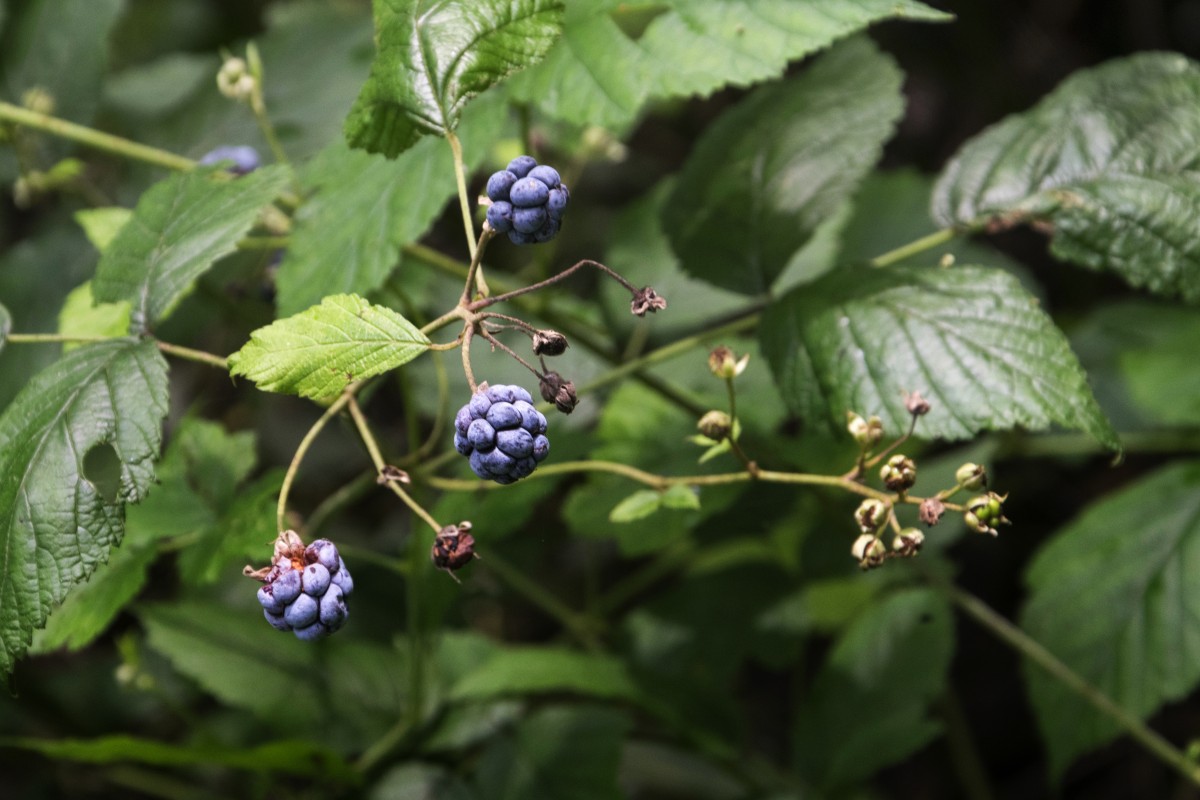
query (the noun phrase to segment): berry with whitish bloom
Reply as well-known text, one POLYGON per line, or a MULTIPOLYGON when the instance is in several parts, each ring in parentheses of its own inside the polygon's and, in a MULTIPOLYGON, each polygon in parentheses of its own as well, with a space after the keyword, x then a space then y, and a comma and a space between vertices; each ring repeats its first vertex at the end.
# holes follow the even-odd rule
POLYGON ((306 547, 294 531, 284 531, 276 540, 272 566, 257 570, 247 567, 244 573, 263 582, 257 593, 267 623, 280 630, 293 632, 298 638, 308 641, 323 638, 343 627, 348 614, 344 598, 353 590, 353 581, 335 545, 327 539, 318 539, 306 547))
POLYGON ((480 477, 505 485, 530 475, 549 452, 549 441, 546 435, 547 423, 545 417, 532 406, 532 395, 522 387, 506 385, 489 386, 485 383, 481 385, 470 401, 460 409, 455 419, 455 448, 466 457, 473 472, 480 477))
POLYGON ((513 206, 507 201, 498 201, 489 206, 486 215, 487 223, 498 233, 506 233, 513 229, 513 206))
POLYGON ((559 232, 569 197, 569 192, 554 168, 538 164, 531 156, 523 155, 513 160, 505 169, 492 174, 487 181, 486 193, 491 202, 487 215, 488 225, 498 233, 506 233, 511 242, 518 244, 544 243, 552 239, 559 232))
POLYGON ((888 505, 881 500, 870 498, 863 501, 855 511, 855 519, 861 531, 866 534, 876 535, 887 522, 890 510, 888 505))
POLYGON ((881 479, 890 491, 905 492, 914 485, 916 478, 916 466, 913 460, 901 454, 897 454, 888 459, 881 469, 881 479))
POLYGON ((252 147, 243 145, 241 146, 223 146, 215 148, 202 156, 198 163, 205 166, 213 165, 225 162, 232 163, 227 169, 231 174, 239 176, 247 174, 257 169, 261 163, 258 152, 252 147))
POLYGON ((955 477, 959 486, 971 491, 976 491, 985 487, 987 483, 987 478, 986 469, 980 465, 968 462, 963 464, 956 470, 955 477))
POLYGON ((852 545, 851 554, 858 562, 861 569, 869 569, 880 566, 887 557, 887 551, 882 541, 876 535, 864 533, 858 537, 852 545))

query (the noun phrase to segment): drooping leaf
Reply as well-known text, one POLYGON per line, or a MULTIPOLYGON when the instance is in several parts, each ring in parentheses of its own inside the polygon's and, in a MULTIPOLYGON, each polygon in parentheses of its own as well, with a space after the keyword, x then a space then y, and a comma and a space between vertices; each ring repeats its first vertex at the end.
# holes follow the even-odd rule
POLYGON ((428 349, 429 339, 401 315, 387 308, 372 304, 357 295, 336 295, 324 299, 321 304, 253 332, 248 343, 229 357, 230 373, 249 377, 263 390, 319 398, 337 395, 350 383, 386 372, 410 361, 428 349))
POLYGON ((108 246, 133 215, 132 210, 122 207, 103 207, 77 211, 74 215, 75 219, 83 229, 88 239, 97 250, 102 254, 108 246))
POLYGON ((345 122, 346 139, 352 147, 395 157, 429 133, 443 135, 454 130, 467 102, 511 73, 537 62, 560 34, 562 4, 556 0, 374 0, 377 52, 369 77, 345 122))
MULTIPOLYGON (((87 281, 70 291, 59 314, 58 332, 65 336, 90 337, 94 336, 119 337, 129 330, 131 305, 128 300, 114 303, 95 303, 92 291, 92 281, 87 281)), ((78 347, 78 343, 64 343, 64 351, 78 347)))
POLYGON ((622 739, 632 723, 627 715, 618 710, 585 706, 551 706, 534 712, 520 724, 514 737, 497 740, 481 757, 475 783, 479 797, 485 800, 522 800, 539 797, 567 800, 620 800, 624 795, 617 786, 617 770, 620 762, 622 739))
POLYGON ((892 61, 863 38, 842 43, 819 58, 800 76, 757 89, 745 100, 719 118, 700 138, 663 209, 663 226, 686 272, 724 288, 747 294, 766 293, 797 250, 809 240, 821 222, 833 214, 881 154, 881 146, 904 108, 900 94, 901 74, 892 61))
POLYGON ((460 700, 476 700, 510 695, 555 692, 568 692, 595 697, 635 700, 638 696, 638 690, 621 661, 612 657, 549 647, 525 647, 500 650, 476 669, 463 676, 452 688, 451 697, 460 700))
POLYGON ((1200 300, 1200 177, 1195 156, 1200 144, 1200 65, 1176 53, 1139 54, 1075 74, 1028 112, 1010 116, 966 144, 947 166, 939 180, 933 202, 933 216, 943 225, 981 226, 990 223, 1004 227, 1029 221, 1052 230, 1051 251, 1059 258, 1093 268, 1111 270, 1135 286, 1193 301, 1200 300))
POLYGON ((954 645, 953 622, 948 605, 929 589, 905 590, 867 608, 839 638, 795 717, 795 757, 798 770, 817 785, 829 790, 862 781, 884 766, 895 763, 923 747, 939 733, 940 725, 929 717, 928 705, 944 691, 954 645))
POLYGON ((0 418, 0 566, 0 671, 7 672, 29 644, 33 629, 44 624, 51 609, 108 557, 110 547, 121 539, 124 527, 123 503, 139 501, 151 487, 161 439, 161 421, 167 410, 167 367, 153 342, 122 339, 94 344, 72 351, 28 383, 0 418), (111 485, 102 486, 90 480, 89 468, 96 457, 109 462, 111 485))
POLYGON ((53 740, 24 737, 8 737, 0 740, 0 747, 18 748, 38 753, 52 759, 96 764, 133 763, 170 767, 214 765, 257 772, 302 776, 326 777, 347 781, 353 780, 354 772, 335 752, 303 739, 277 741, 253 747, 228 747, 213 743, 190 743, 185 746, 125 735, 114 735, 91 740, 71 739, 53 740))
POLYGON ((542 62, 510 80, 512 95, 559 119, 617 128, 630 124, 649 100, 710 93, 726 85, 746 86, 781 75, 788 63, 819 50, 877 21, 895 18, 943 22, 951 17, 918 2, 879 0, 839 1, 801 4, 782 0, 731 0, 715 3, 673 2, 662 4, 638 36, 628 31, 641 9, 612 1, 569 4, 562 37, 542 62))
POLYGON ((846 410, 881 416, 888 431, 906 431, 910 420, 903 401, 906 392, 919 391, 933 404, 916 429, 920 435, 962 440, 980 431, 1018 427, 1040 430, 1054 424, 1086 432, 1111 449, 1120 449, 1116 435, 1094 399, 1083 372, 1062 333, 1012 276, 999 270, 966 266, 943 269, 844 270, 781 297, 765 314, 760 330, 763 348, 782 393, 807 422, 830 428, 844 423, 846 410))
POLYGON ((252 227, 260 211, 278 195, 289 179, 290 172, 284 167, 266 167, 236 180, 221 179, 208 169, 172 175, 147 190, 139 201, 131 219, 122 227, 102 255, 92 286, 96 299, 103 302, 131 301, 131 332, 144 333, 166 316, 196 279, 218 259, 233 252, 237 242, 252 227))
MULTIPOLYGON (((1193 461, 1169 466, 1094 504, 1056 536, 1038 554, 1028 570, 1029 600, 1021 616, 1022 627, 1091 684, 1138 717, 1147 717, 1166 702, 1184 697, 1200 682, 1200 636, 1194 622, 1200 612, 1200 594, 1193 576, 1200 559, 1200 462, 1193 461)), ((1115 738, 1122 729, 1037 666, 1026 662, 1025 672, 1038 722, 1049 751, 1051 775, 1057 780, 1077 756, 1115 738)))

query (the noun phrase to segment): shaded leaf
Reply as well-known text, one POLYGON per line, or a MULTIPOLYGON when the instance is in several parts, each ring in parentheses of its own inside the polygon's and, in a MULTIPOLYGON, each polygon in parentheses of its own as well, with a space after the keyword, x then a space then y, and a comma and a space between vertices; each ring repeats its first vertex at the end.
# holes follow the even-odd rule
POLYGON ((133 215, 133 211, 122 207, 104 207, 100 208, 85 209, 75 212, 74 216, 76 220, 83 229, 88 239, 100 254, 106 250, 108 246, 133 215))
POLYGON ((443 767, 432 764, 409 762, 392 768, 373 786, 369 796, 370 800, 474 800, 477 796, 455 775, 443 767))
POLYGON ((824 789, 847 786, 868 778, 880 768, 898 762, 923 747, 939 733, 940 725, 929 717, 928 705, 944 691, 954 644, 953 621, 948 605, 930 590, 905 590, 867 608, 851 626, 840 636, 796 716, 795 758, 799 771, 824 789))
POLYGON ((228 747, 212 743, 193 743, 183 746, 124 735, 114 735, 90 740, 69 739, 51 740, 23 737, 8 737, 0 740, 0 747, 18 748, 38 753, 52 759, 96 764, 135 763, 170 767, 215 765, 257 772, 332 778, 344 781, 354 781, 354 772, 346 762, 334 752, 305 740, 276 741, 254 747, 228 747))
POLYGON ((832 215, 880 155, 882 145, 903 109, 900 88, 902 76, 892 60, 864 39, 854 39, 823 55, 798 77, 762 87, 717 120, 699 139, 663 209, 663 226, 686 272, 720 287, 747 294, 766 293, 795 253, 812 237, 820 223, 832 215))
POLYGON ((336 295, 324 299, 321 304, 253 332, 248 343, 229 357, 230 374, 247 376, 263 390, 319 398, 335 396, 351 383, 386 372, 408 362, 425 351, 430 343, 429 339, 401 315, 385 307, 371 304, 358 295, 336 295))
POLYGON ((142 334, 166 316, 198 277, 218 259, 235 251, 237 241, 249 231, 260 211, 278 195, 290 178, 288 169, 268 166, 236 180, 222 180, 208 169, 172 175, 144 192, 131 217, 102 254, 92 285, 96 300, 111 302, 126 300, 132 302, 131 331, 142 334))
POLYGON ((638 689, 618 658, 549 647, 524 647, 501 650, 454 684, 449 696, 458 700, 476 700, 516 694, 531 694, 553 692, 568 692, 590 696, 633 700, 638 697, 638 689))
POLYGON ((395 157, 428 133, 443 135, 454 130, 467 102, 506 76, 539 60, 559 36, 562 4, 553 0, 374 0, 377 52, 369 77, 345 122, 346 139, 354 147, 395 157))
POLYGON ((628 522, 647 517, 658 511, 662 504, 662 494, 654 490, 638 490, 624 499, 614 507, 609 514, 609 521, 616 523, 628 522))
POLYGON ((273 470, 239 492, 227 508, 215 509, 224 513, 192 544, 180 554, 178 564, 181 578, 195 584, 213 583, 221 577, 223 571, 260 558, 269 548, 277 533, 275 513, 276 503, 282 484, 284 470, 273 470))
POLYGON ((664 508, 680 510, 684 509, 697 510, 701 508, 699 493, 699 489, 683 484, 675 484, 662 493, 662 504, 664 508))
MULTIPOLYGON (((1093 505, 1060 532, 1038 554, 1025 574, 1031 595, 1021 617, 1022 627, 1082 677, 1134 715, 1144 718, 1155 712, 1163 703, 1187 696, 1200 680, 1200 634, 1194 622, 1200 614, 1200 588, 1192 578, 1200 561, 1200 462, 1192 461, 1164 468, 1093 505)), ((1025 672, 1038 723, 1048 748, 1051 774, 1057 780, 1076 757, 1115 738, 1122 729, 1039 668, 1027 662, 1025 672)))
POLYGON ((760 331, 763 348, 782 393, 805 420, 832 430, 844 423, 846 410, 879 415, 889 431, 906 430, 910 419, 904 404, 904 393, 919 390, 932 404, 932 410, 919 421, 918 434, 954 440, 970 437, 978 431, 1022 427, 1038 431, 1054 424, 1085 431, 1110 449, 1120 449, 1116 435, 1092 395, 1083 372, 1062 333, 1013 277, 999 270, 965 266, 948 269, 849 270, 831 274, 780 299, 766 312, 760 331))
POLYGON ((161 439, 161 421, 167 410, 167 367, 154 342, 122 339, 90 345, 73 351, 29 382, 0 417, 0 584, 0 671, 7 672, 29 643, 33 629, 44 624, 49 613, 108 556, 110 547, 120 541, 124 528, 124 502, 138 502, 150 488, 161 439), (117 469, 111 498, 86 475, 86 461, 93 448, 115 460, 117 469))
POLYGON ((1177 54, 1147 52, 1075 74, 1028 112, 1010 116, 966 144, 942 172, 933 201, 933 216, 943 225, 981 226, 993 222, 1003 227, 1027 221, 1045 224, 1054 231, 1050 249, 1057 257, 1093 268, 1112 270, 1133 285, 1191 301, 1200 300, 1200 176, 1195 155, 1200 146, 1200 65, 1177 54))

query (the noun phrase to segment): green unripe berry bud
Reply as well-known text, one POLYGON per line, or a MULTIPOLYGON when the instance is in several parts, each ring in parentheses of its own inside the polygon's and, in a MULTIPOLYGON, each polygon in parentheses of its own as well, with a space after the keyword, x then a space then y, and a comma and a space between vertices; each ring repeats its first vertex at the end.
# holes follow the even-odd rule
POLYGON ((879 417, 875 415, 866 420, 855 412, 847 411, 847 430, 859 445, 865 449, 875 446, 883 438, 883 426, 879 417))
POLYGON ((881 469, 880 475, 882 480, 889 490, 900 492, 906 491, 914 485, 916 478, 916 466, 913 460, 901 454, 897 454, 891 457, 881 469))
POLYGON ((714 376, 726 380, 734 378, 742 374, 748 364, 749 354, 745 354, 741 359, 737 359, 733 350, 726 346, 719 346, 710 352, 708 360, 709 367, 714 376))
POLYGON ((700 432, 708 438, 718 442, 722 441, 728 437, 732 429, 732 421, 726 412, 714 410, 708 412, 698 421, 697 426, 700 432))
POLYGON ((861 531, 865 534, 875 535, 886 525, 889 515, 889 506, 880 500, 871 498, 864 500, 855 512, 855 519, 861 531))
POLYGON ((861 569, 869 569, 880 566, 887 557, 886 547, 879 538, 871 534, 861 534, 852 545, 851 554, 858 562, 861 569))
POLYGON ((968 462, 962 465, 956 470, 955 479, 959 486, 971 491, 976 491, 985 487, 987 483, 987 478, 986 469, 981 465, 968 462))
POLYGON ((999 535, 995 527, 1000 524, 1006 524, 1010 521, 1003 516, 1003 503, 1006 499, 1007 495, 1002 496, 994 492, 989 493, 975 497, 966 504, 966 510, 964 514, 964 520, 968 527, 978 532, 994 536, 999 535))
POLYGON ((222 95, 238 101, 245 101, 250 99, 256 87, 257 82, 248 65, 243 59, 236 57, 229 57, 222 65, 217 76, 217 82, 218 88, 222 95))

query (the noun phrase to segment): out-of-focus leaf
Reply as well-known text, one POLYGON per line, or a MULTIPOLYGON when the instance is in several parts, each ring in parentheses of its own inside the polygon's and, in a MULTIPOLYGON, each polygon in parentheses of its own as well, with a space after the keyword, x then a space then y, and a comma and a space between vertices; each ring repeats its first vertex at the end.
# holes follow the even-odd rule
POLYGON ((261 557, 277 534, 275 513, 276 505, 284 474, 282 470, 274 470, 239 492, 227 508, 216 509, 225 512, 199 538, 179 555, 179 571, 183 579, 196 584, 212 583, 219 579, 223 570, 261 557))
MULTIPOLYGON (((102 336, 113 337, 121 336, 129 329, 131 305, 129 301, 96 304, 94 300, 91 281, 87 281, 70 292, 59 314, 59 333, 65 336, 80 337, 102 336)), ((79 346, 79 343, 64 343, 64 352, 79 346)))
POLYGON ((151 487, 161 439, 161 421, 167 410, 167 367, 154 342, 122 339, 88 345, 70 353, 29 382, 0 418, 0 587, 0 672, 7 672, 29 644, 33 629, 42 626, 51 610, 108 558, 109 550, 124 534, 124 503, 140 501, 151 487), (105 467, 105 485, 98 485, 90 470, 98 456, 105 467))
POLYGON ((374 0, 377 53, 369 77, 345 122, 345 134, 351 146, 394 157, 415 144, 420 137, 429 133, 441 135, 454 131, 467 102, 511 73, 539 61, 560 34, 562 4, 554 0, 374 0))
POLYGON ((83 229, 88 239, 99 253, 103 253, 111 242, 133 215, 132 210, 122 207, 104 207, 77 211, 74 216, 76 220, 83 229))
POLYGON ((901 74, 892 61, 863 38, 845 42, 819 58, 800 76, 762 87, 717 120, 699 139, 663 209, 663 226, 686 272, 718 286, 745 294, 764 294, 822 222, 834 213, 881 154, 881 150, 904 106, 900 94, 901 74))
POLYGON ((662 496, 660 492, 652 490, 638 490, 627 497, 614 507, 609 514, 609 521, 616 523, 628 522, 650 516, 660 509, 662 505, 662 496))
POLYGON ((337 295, 325 298, 320 305, 252 332, 250 341, 240 350, 229 357, 230 374, 247 376, 264 391, 291 393, 318 399, 337 395, 351 383, 384 373, 410 361, 428 349, 429 339, 400 314, 385 307, 374 305, 357 295, 337 295))
POLYGON ((372 788, 368 796, 369 800, 474 800, 477 796, 456 776, 444 768, 433 764, 417 763, 410 762, 395 767, 383 776, 372 788))
POLYGON ((1133 285, 1162 294, 1200 301, 1200 177, 1194 156, 1200 145, 1200 65, 1178 54, 1146 52, 1074 74, 1030 111, 1009 117, 967 143, 943 171, 934 194, 933 215, 940 224, 977 227, 992 224, 1004 227, 1028 221, 1051 228, 1051 251, 1060 259, 1115 272, 1133 285))
MULTIPOLYGON (((1200 560, 1200 462, 1192 461, 1166 467, 1092 506, 1060 532, 1039 553, 1027 571, 1030 598, 1021 616, 1022 627, 1083 678, 1137 717, 1147 717, 1166 702, 1186 696, 1200 680, 1200 639, 1194 621, 1200 613, 1200 591, 1192 577, 1200 560)), ((1025 670, 1037 719, 1049 751, 1051 775, 1058 780, 1076 757, 1118 736, 1121 728, 1037 666, 1026 661, 1025 670)))
POLYGON ((838 640, 795 717, 795 756, 797 768, 815 784, 829 790, 863 781, 880 768, 899 761, 926 745, 940 732, 940 725, 928 716, 928 705, 943 693, 954 645, 953 618, 945 602, 930 590, 907 590, 888 597, 882 603, 868 607, 838 640))
POLYGON ((143 334, 167 315, 195 280, 220 258, 233 252, 239 239, 249 231, 260 211, 280 193, 290 177, 288 169, 268 166, 235 180, 221 180, 208 169, 172 175, 144 192, 131 217, 104 251, 93 282, 93 294, 101 302, 131 301, 131 331, 143 334))
POLYGON ((1111 450, 1120 449, 1116 434, 1095 401, 1085 377, 1063 334, 1013 277, 1000 270, 964 266, 948 269, 847 270, 829 275, 780 299, 765 313, 760 332, 763 347, 783 395, 808 423, 831 427, 844 424, 846 410, 879 415, 889 431, 906 430, 910 419, 904 404, 905 392, 920 391, 932 404, 932 410, 920 420, 919 434, 950 439, 968 438, 979 431, 1023 427, 1037 431, 1053 424, 1085 431, 1111 450))
POLYGON ((595 697, 637 700, 639 692, 621 661, 612 657, 549 647, 508 648, 499 651, 473 671, 463 676, 452 688, 450 697, 460 700, 477 700, 509 695, 557 692, 567 692, 595 697))

